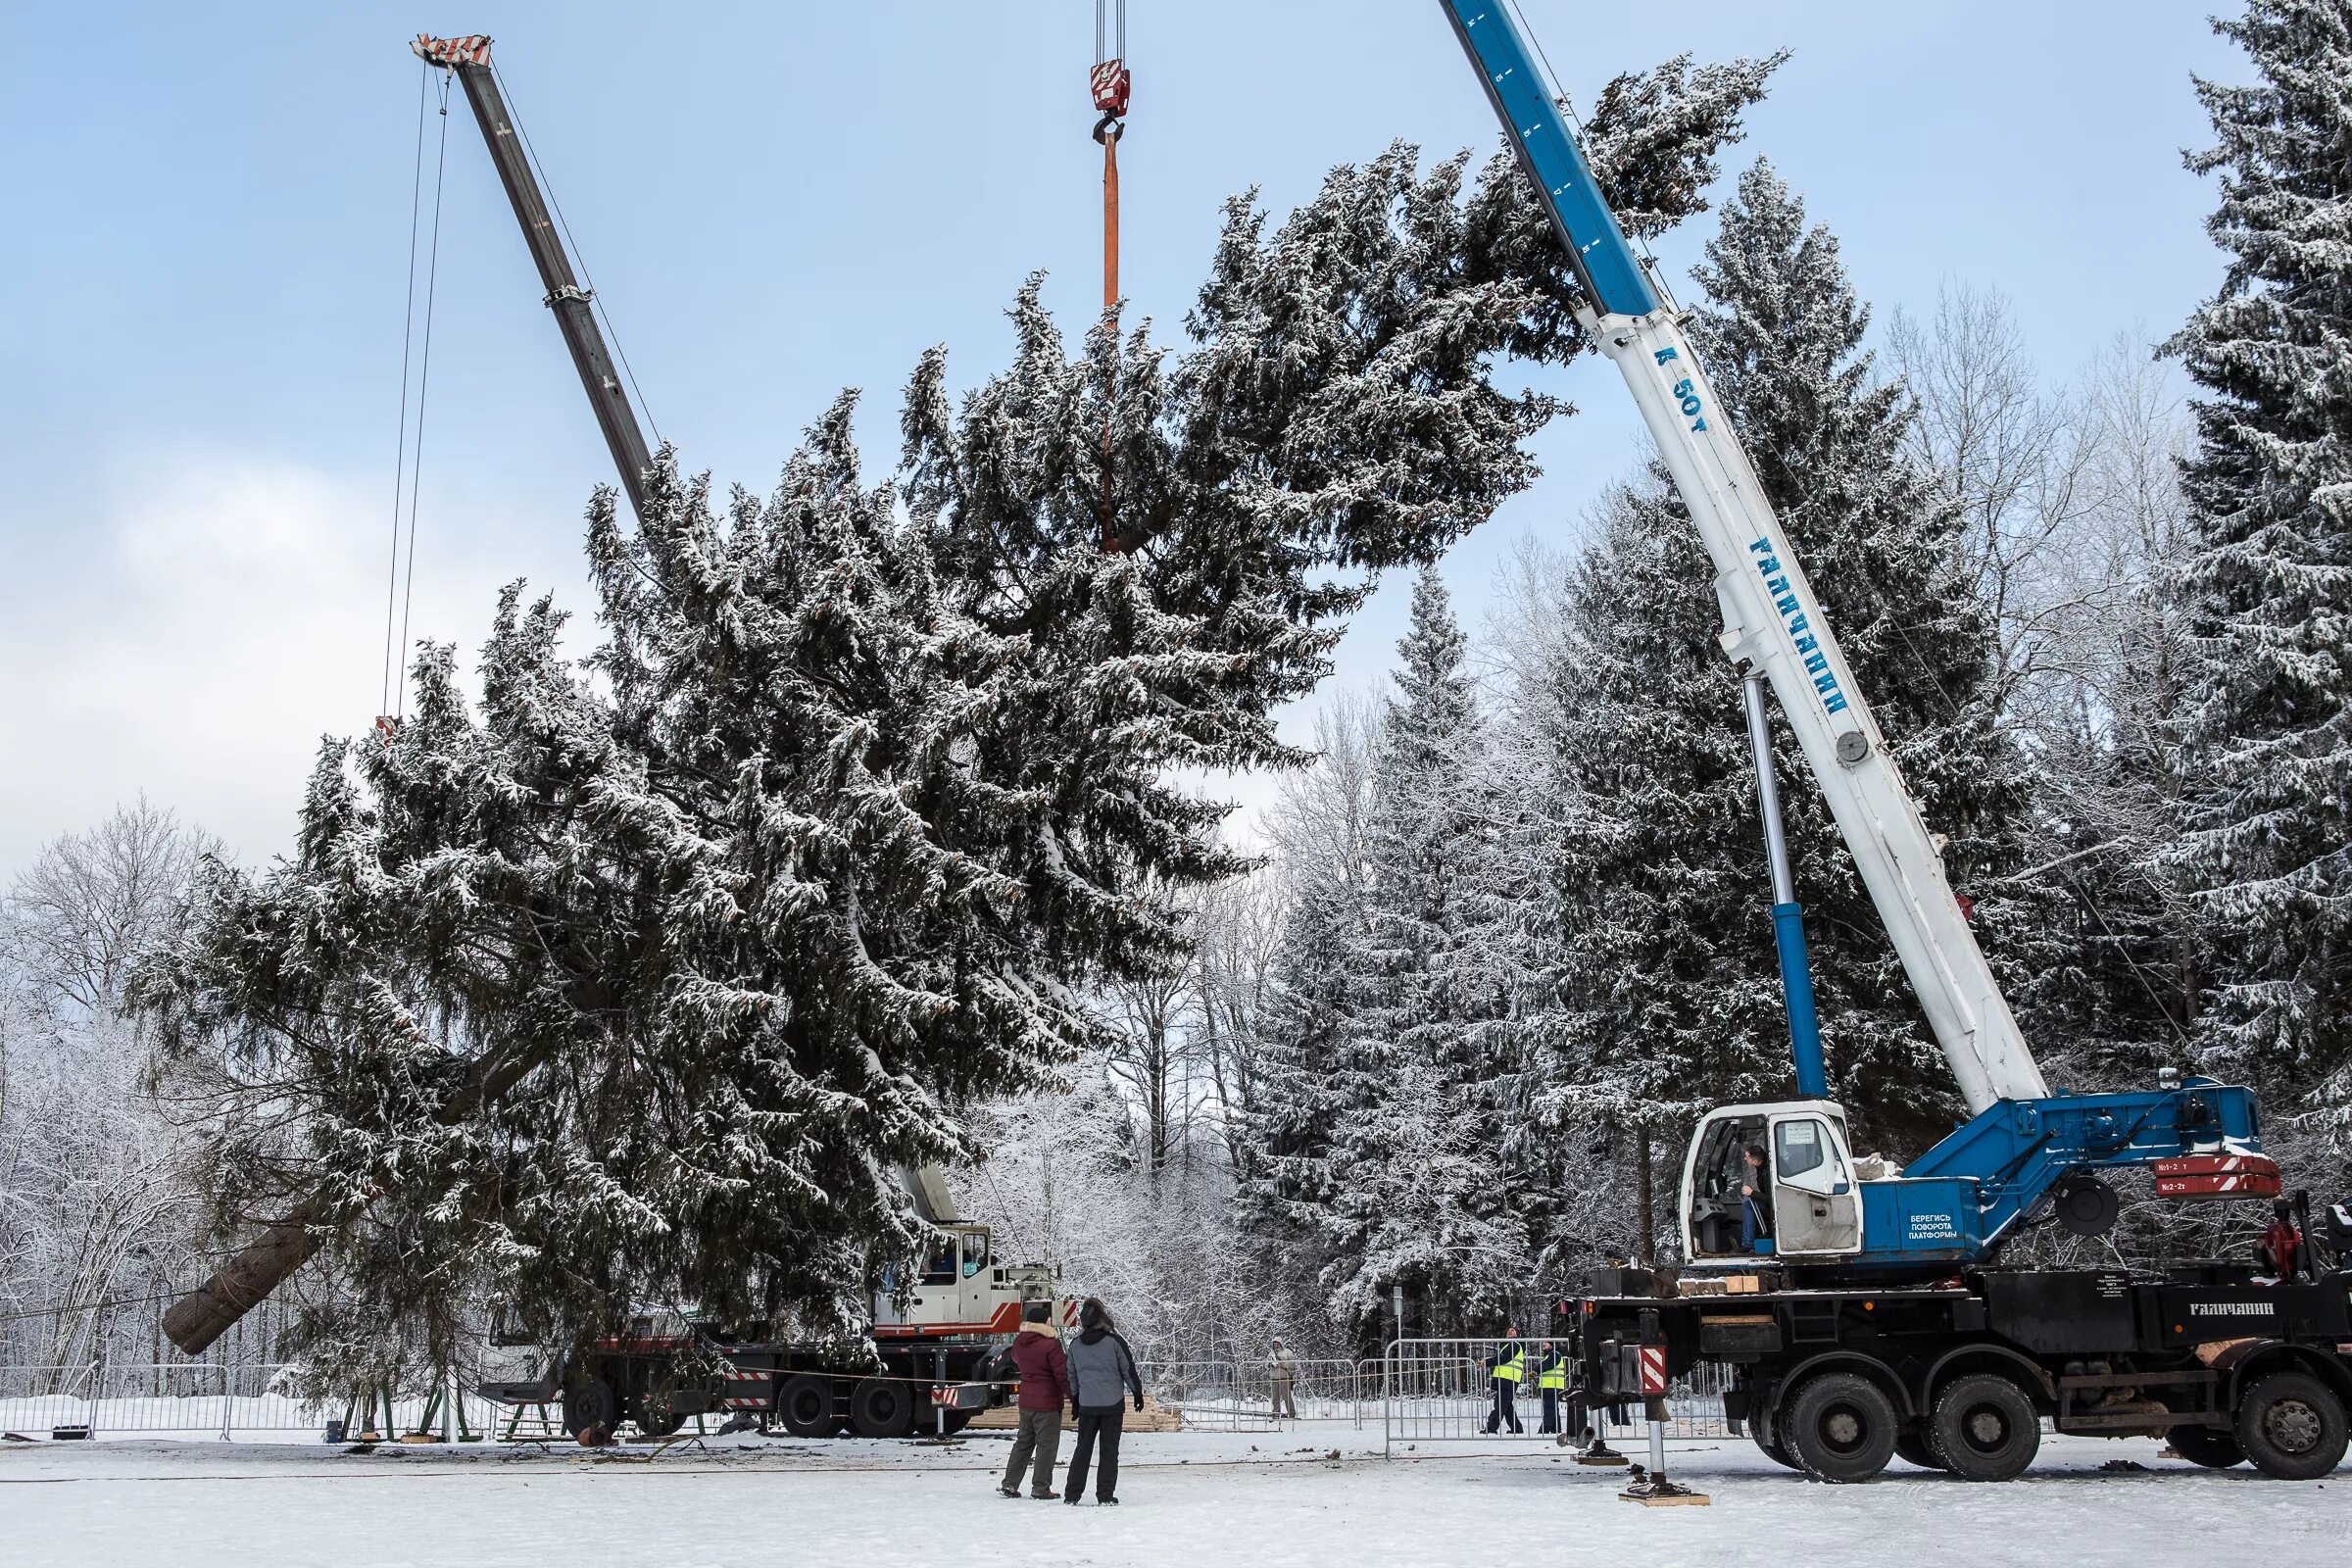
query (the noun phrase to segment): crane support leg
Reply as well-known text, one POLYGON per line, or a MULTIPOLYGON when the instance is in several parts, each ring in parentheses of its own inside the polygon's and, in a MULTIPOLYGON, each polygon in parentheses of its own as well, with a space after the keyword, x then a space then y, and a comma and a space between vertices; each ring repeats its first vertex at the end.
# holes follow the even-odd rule
POLYGON ((1775 901, 1772 911, 1798 1096, 1805 1099, 1828 1099, 1826 1064, 1811 983, 1801 906, 1796 900, 1780 804, 1769 723, 1764 702, 1765 676, 1752 670, 1743 679, 1744 710, 1756 767, 1760 814, 1765 834, 1775 901))

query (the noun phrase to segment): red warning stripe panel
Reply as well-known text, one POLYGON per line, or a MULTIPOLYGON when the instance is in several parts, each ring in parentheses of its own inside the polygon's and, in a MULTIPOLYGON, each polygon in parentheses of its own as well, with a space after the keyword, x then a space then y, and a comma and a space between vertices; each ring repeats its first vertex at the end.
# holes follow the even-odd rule
POLYGON ((1090 85, 1096 109, 1102 113, 1118 116, 1124 116, 1129 108, 1132 77, 1123 61, 1114 59, 1099 63, 1090 70, 1090 85))
POLYGON ((420 33, 412 45, 413 51, 430 64, 450 68, 462 65, 486 66, 489 62, 492 39, 486 35, 472 35, 443 39, 420 33))
POLYGON ((2208 1154, 2160 1159, 2151 1164, 2158 1196, 2180 1199, 2276 1198, 2284 1190, 2281 1173, 2273 1158, 2258 1154, 2208 1154))
POLYGON ((683 1348, 692 1345, 691 1336, 633 1336, 629 1337, 610 1337, 593 1342, 593 1348, 615 1352, 654 1352, 683 1348))
POLYGON ((1667 1361, 1665 1347, 1643 1347, 1640 1349, 1642 1392, 1645 1396, 1662 1396, 1668 1391, 1667 1361))

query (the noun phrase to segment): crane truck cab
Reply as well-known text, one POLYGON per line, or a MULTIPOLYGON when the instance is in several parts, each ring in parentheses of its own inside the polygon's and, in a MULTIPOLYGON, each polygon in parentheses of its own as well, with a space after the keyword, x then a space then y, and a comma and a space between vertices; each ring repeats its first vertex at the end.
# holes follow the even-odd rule
POLYGON ((1684 1256, 1697 1267, 1749 1265, 1759 1256, 1835 1258, 1850 1256, 1863 1249, 1862 1210, 1843 1106, 1826 1099, 1720 1106, 1703 1117, 1690 1145, 1683 1184, 1682 1222, 1684 1256), (1743 1187, 1752 1185, 1764 1195, 1761 1232, 1751 1246, 1743 1238, 1743 1187), (1745 1152, 1753 1149, 1763 1153, 1762 1167, 1751 1180, 1745 1152))
POLYGON ((1054 1270, 1044 1264, 1006 1264, 995 1255, 991 1232, 985 1224, 952 1221, 903 1292, 896 1277, 886 1273, 874 1300, 873 1330, 877 1339, 1014 1333, 1022 1310, 1030 1301, 1054 1299, 1054 1270))

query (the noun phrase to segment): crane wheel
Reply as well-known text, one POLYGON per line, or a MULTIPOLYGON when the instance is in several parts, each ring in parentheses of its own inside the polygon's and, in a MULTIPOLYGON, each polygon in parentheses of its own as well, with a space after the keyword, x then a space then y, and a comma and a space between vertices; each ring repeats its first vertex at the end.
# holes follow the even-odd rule
POLYGON ((2007 1481, 2026 1471, 2038 1451, 2039 1416, 2028 1395, 2013 1380, 1995 1373, 1975 1373, 1956 1378, 1937 1395, 1929 1426, 1929 1440, 1944 1468, 1960 1479, 1976 1482, 2007 1481))
POLYGON ((2223 1469, 2242 1463, 2246 1457, 2245 1451, 2232 1433, 2218 1428, 2195 1426, 2173 1428, 2166 1436, 2171 1446, 2183 1458, 2201 1467, 2223 1469))
POLYGON ((562 1396, 562 1419, 565 1433, 576 1438, 593 1428, 609 1434, 617 1423, 617 1402, 611 1385, 601 1377, 588 1376, 566 1384, 562 1396))
POLYGON ((1942 1471, 1948 1468, 1935 1450, 1924 1432, 1906 1431, 1894 1438, 1894 1454, 1913 1466, 1934 1471, 1942 1471))
POLYGON ((1750 1435, 1759 1450, 1777 1464, 1791 1469, 1801 1468, 1780 1441, 1777 1429, 1777 1412, 1768 1406, 1760 1406, 1752 1411, 1746 1424, 1750 1435))
POLYGON ((2235 1436, 2245 1454, 2263 1474, 2278 1479, 2313 1480, 2333 1472, 2348 1447, 2345 1404, 2335 1391, 2307 1371, 2280 1371, 2262 1378, 2240 1399, 2235 1420, 2235 1436))
POLYGON ((863 1378, 854 1389, 850 1402, 853 1425, 861 1437, 891 1440, 907 1436, 914 1428, 918 1388, 913 1382, 883 1376, 863 1378))
POLYGON ((823 1375, 801 1373, 786 1380, 777 1399, 777 1417, 786 1432, 795 1438, 811 1439, 832 1437, 841 1427, 836 1415, 833 1381, 823 1375))
POLYGON ((1842 1484, 1868 1481, 1883 1471, 1891 1457, 1900 1422, 1890 1397, 1870 1379, 1852 1373, 1827 1372, 1808 1379, 1782 1406, 1773 1431, 1805 1474, 1818 1481, 1842 1484))

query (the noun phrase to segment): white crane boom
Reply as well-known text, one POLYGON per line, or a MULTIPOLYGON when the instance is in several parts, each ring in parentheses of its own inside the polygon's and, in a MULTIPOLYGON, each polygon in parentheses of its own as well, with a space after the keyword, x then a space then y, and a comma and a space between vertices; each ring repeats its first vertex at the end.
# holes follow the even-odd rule
POLYGON ((1668 302, 1631 250, 1527 44, 1499 0, 1443 0, 1596 310, 1582 313, 1589 332, 1621 371, 1713 563, 1724 626, 1718 640, 1730 659, 1764 672, 1814 774, 1973 1115, 2001 1100, 2040 1100, 2049 1092, 1945 877, 1938 845, 1924 821, 1740 441, 1668 302))

